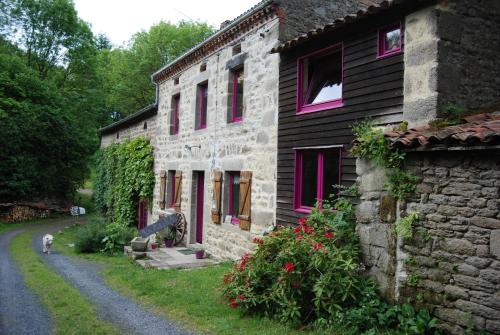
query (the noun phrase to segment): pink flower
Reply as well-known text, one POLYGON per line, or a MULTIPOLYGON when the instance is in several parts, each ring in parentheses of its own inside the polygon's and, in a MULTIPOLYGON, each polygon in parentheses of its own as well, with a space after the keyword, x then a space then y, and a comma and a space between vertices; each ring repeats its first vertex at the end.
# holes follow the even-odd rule
POLYGON ((314 232, 314 229, 313 228, 308 226, 304 226, 303 229, 306 234, 310 234, 314 232))
POLYGON ((246 299, 247 298, 243 295, 240 295, 239 297, 240 301, 245 301, 246 299))
POLYGON ((302 235, 301 234, 297 234, 296 237, 297 240, 301 240, 302 239, 302 235))
POLYGON ((298 219, 298 223, 301 225, 307 224, 306 223, 306 218, 302 217, 298 219))
POLYGON ((333 236, 334 236, 332 232, 325 232, 324 236, 327 238, 333 238, 333 236))
POLYGON ((258 245, 263 245, 264 243, 263 239, 261 238, 256 237, 254 238, 253 239, 253 243, 260 244, 258 245))
POLYGON ((284 264, 283 268, 284 268, 286 272, 290 273, 290 272, 294 271, 295 267, 294 263, 288 262, 284 264))
POLYGON ((298 227, 294 228, 293 232, 296 233, 300 232, 302 230, 302 226, 296 226, 298 227))
POLYGON ((229 306, 234 309, 238 307, 238 303, 237 303, 236 299, 230 299, 229 302, 229 306))

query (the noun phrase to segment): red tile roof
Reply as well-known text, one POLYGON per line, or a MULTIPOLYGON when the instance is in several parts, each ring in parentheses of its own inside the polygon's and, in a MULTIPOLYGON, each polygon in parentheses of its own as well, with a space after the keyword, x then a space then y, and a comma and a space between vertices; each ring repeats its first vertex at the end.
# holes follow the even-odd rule
POLYGON ((429 125, 410 129, 406 131, 393 131, 385 134, 392 148, 409 149, 420 148, 424 149, 438 146, 455 147, 461 146, 494 145, 500 144, 500 110, 499 112, 478 114, 465 117, 463 119, 466 123, 447 127, 440 129, 433 128, 429 125))

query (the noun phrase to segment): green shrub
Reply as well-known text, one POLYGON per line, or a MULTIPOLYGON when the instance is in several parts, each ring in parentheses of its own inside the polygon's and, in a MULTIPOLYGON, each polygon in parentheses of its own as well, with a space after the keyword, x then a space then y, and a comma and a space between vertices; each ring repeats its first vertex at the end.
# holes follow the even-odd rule
POLYGON ((134 228, 125 227, 116 223, 107 224, 103 218, 99 218, 97 219, 92 219, 90 223, 83 225, 79 227, 76 235, 75 250, 80 253, 89 253, 104 252, 112 254, 118 251, 122 251, 125 245, 129 245, 136 232, 134 228))
POLYGON ((77 231, 75 245, 75 250, 80 253, 92 253, 99 252, 102 248, 102 241, 106 235, 105 234, 105 223, 103 219, 93 219, 90 223, 80 226, 77 231))
POLYGON ((333 204, 325 202, 322 210, 314 209, 307 219, 300 219, 298 227, 279 227, 267 237, 253 239, 257 246, 255 252, 243 256, 240 262, 236 263, 231 271, 225 275, 222 292, 230 307, 239 308, 246 313, 264 315, 296 326, 309 324, 317 328, 332 328, 332 333, 353 334, 375 334, 386 331, 396 334, 434 334, 435 320, 430 318, 427 311, 416 312, 410 305, 392 306, 382 301, 377 294, 375 283, 361 273, 358 238, 355 232, 354 207, 346 198, 341 198, 333 204))

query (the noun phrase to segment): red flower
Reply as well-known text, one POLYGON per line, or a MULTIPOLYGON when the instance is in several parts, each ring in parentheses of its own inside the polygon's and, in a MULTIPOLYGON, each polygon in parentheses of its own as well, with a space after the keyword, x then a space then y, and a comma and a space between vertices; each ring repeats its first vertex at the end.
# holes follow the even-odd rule
POLYGON ((288 262, 284 264, 283 268, 284 268, 286 272, 290 273, 290 272, 294 271, 295 267, 296 266, 292 263, 288 262))
POLYGON ((248 259, 252 256, 249 255, 251 254, 245 253, 242 257, 240 265, 240 270, 244 270, 246 266, 247 260, 248 259))
POLYGON ((223 280, 225 284, 227 284, 231 282, 232 282, 233 278, 233 275, 231 274, 225 274, 223 280))
POLYGON ((300 288, 300 282, 294 281, 292 284, 292 288, 296 289, 300 288))
POLYGON ((253 239, 253 243, 259 244, 260 245, 264 244, 264 242, 262 238, 254 237, 253 239))
POLYGON ((315 243, 317 244, 313 245, 313 250, 318 250, 322 248, 323 248, 323 244, 319 242, 320 243, 315 243))
POLYGON ((296 237, 297 240, 301 240, 302 239, 302 235, 301 234, 297 234, 296 237))
POLYGON ((306 223, 306 218, 302 217, 298 219, 298 223, 301 225, 305 225, 306 223))
POLYGON ((333 238, 333 236, 334 236, 332 232, 325 232, 324 236, 327 238, 333 238))
POLYGON ((302 226, 296 226, 298 227, 294 228, 293 232, 296 233, 300 232, 302 230, 302 226))
POLYGON ((242 301, 246 300, 246 297, 244 295, 240 295, 239 297, 240 301, 242 301))
POLYGON ((314 229, 313 228, 308 226, 304 226, 303 229, 305 233, 310 234, 314 232, 314 229))
POLYGON ((234 309, 238 307, 238 303, 237 303, 236 299, 230 299, 229 302, 229 306, 234 309))

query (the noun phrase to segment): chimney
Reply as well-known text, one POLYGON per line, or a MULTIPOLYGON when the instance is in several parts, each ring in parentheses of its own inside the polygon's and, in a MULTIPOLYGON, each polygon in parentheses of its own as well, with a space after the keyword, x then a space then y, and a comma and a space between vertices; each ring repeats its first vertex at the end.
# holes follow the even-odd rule
POLYGON ((227 20, 223 21, 220 25, 220 30, 221 30, 228 26, 232 21, 230 20, 227 20))

